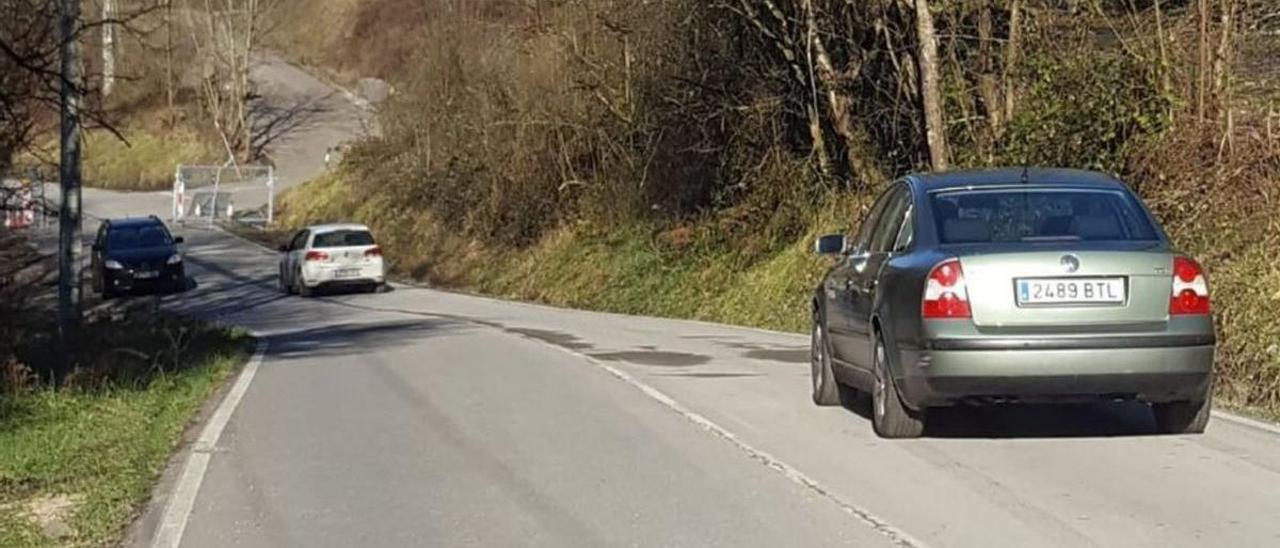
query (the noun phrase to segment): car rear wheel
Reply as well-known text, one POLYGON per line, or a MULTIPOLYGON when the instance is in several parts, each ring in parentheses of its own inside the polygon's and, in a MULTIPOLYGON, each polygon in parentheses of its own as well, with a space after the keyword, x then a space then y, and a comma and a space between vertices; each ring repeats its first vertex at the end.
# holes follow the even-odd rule
POLYGON ((1206 428, 1210 418, 1212 405, 1212 397, 1207 393, 1201 401, 1163 403, 1151 405, 1158 430, 1163 433, 1174 434, 1196 434, 1203 433, 1206 428))
POLYGON ((811 334, 811 361, 812 399, 815 404, 821 406, 831 406, 840 404, 839 388, 835 380, 831 365, 829 346, 824 329, 819 319, 815 316, 811 334))
POLYGON ((306 298, 313 296, 314 292, 313 288, 307 286, 300 272, 297 272, 294 277, 294 284, 296 289, 296 293, 300 296, 306 298))
POLYGON ((877 336, 874 358, 874 386, 872 396, 873 427, 877 435, 883 438, 916 438, 923 434, 925 423, 924 413, 914 411, 906 407, 902 401, 888 366, 886 349, 882 339, 877 336))

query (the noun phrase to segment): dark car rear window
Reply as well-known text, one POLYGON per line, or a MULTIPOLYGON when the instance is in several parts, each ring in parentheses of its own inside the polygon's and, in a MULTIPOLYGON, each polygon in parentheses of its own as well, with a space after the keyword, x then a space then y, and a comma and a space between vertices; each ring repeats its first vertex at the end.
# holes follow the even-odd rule
POLYGON ((316 234, 311 247, 318 248, 344 247, 367 246, 374 245, 374 240, 372 236, 368 231, 358 230, 339 230, 316 234))
POLYGON ((109 249, 139 249, 169 246, 173 244, 170 234, 162 225, 147 225, 116 227, 109 228, 107 236, 107 244, 109 249))
POLYGON ((1040 241, 1151 241, 1159 238, 1134 197, 1124 192, 1100 190, 1002 189, 942 191, 932 196, 933 213, 941 243, 1033 242, 1040 241))

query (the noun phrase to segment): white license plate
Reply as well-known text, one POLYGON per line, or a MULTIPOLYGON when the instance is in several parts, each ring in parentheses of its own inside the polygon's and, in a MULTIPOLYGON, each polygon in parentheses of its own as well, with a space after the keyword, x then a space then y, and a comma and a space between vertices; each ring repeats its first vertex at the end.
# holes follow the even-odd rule
POLYGON ((339 269, 335 271, 335 277, 342 279, 358 278, 361 274, 361 269, 339 269))
POLYGON ((139 271, 134 273, 134 277, 138 279, 154 279, 159 277, 159 272, 155 271, 139 271))
POLYGON ((1018 305, 1061 304, 1123 304, 1126 299, 1126 284, 1124 278, 1064 278, 1060 279, 1016 279, 1016 296, 1018 305))

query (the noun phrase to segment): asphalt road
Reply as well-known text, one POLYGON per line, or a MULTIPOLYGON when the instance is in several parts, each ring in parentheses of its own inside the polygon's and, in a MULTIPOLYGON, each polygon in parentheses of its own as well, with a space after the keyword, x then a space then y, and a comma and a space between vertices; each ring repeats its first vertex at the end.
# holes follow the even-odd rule
POLYGON ((864 405, 830 409, 808 403, 807 338, 709 324, 565 310, 406 287, 381 295, 336 295, 307 300, 274 291, 275 255, 222 232, 187 229, 189 268, 199 287, 165 302, 176 310, 256 329, 271 340, 269 353, 216 449, 184 537, 184 546, 521 545, 885 545, 903 539, 930 546, 1063 546, 1280 545, 1280 435, 1216 419, 1205 436, 1156 436, 1142 406, 1018 407, 945 413, 926 439, 890 442, 873 437, 864 405))
MULTIPOLYGON (((564 546, 568 545, 723 546, 911 545, 922 546, 1280 546, 1280 434, 1216 419, 1202 436, 1159 436, 1142 406, 1013 407, 943 413, 924 440, 882 441, 872 433, 865 404, 819 409, 808 401, 807 337, 700 323, 564 310, 414 288, 373 295, 339 295, 306 300, 274 291, 275 255, 221 231, 185 228, 189 271, 198 287, 163 301, 173 310, 253 328, 270 341, 269 351, 214 448, 186 527, 182 546, 564 546)), ((168 210, 165 196, 86 192, 86 211, 100 216, 168 210)), ((130 538, 130 545, 148 546, 157 511, 173 497, 174 482, 166 481, 130 538)), ((315 164, 280 168, 296 180, 315 173, 315 164)), ((305 158, 325 137, 295 145, 305 158)))

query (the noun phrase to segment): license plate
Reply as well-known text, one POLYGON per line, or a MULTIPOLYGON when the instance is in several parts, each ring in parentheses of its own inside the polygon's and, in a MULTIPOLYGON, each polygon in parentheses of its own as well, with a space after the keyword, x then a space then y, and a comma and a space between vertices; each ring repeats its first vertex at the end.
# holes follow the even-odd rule
POLYGON ((335 277, 340 278, 355 278, 359 277, 361 273, 360 269, 340 269, 335 271, 335 277))
POLYGON ((1126 299, 1126 286, 1124 278, 1066 278, 1062 279, 1016 279, 1017 304, 1022 305, 1087 304, 1123 304, 1126 299))
POLYGON ((159 277, 159 272, 155 271, 139 271, 134 273, 134 277, 138 279, 154 279, 159 277))

